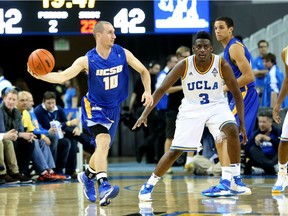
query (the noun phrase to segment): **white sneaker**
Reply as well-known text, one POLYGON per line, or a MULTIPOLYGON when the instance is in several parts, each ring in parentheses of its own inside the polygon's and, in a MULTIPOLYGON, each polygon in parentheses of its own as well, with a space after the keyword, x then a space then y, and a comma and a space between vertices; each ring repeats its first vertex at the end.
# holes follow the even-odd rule
POLYGON ((278 173, 278 177, 276 182, 272 188, 272 193, 279 193, 284 191, 286 186, 288 185, 288 178, 287 173, 279 172, 278 173))
POLYGON ((150 216, 154 215, 153 211, 152 202, 141 202, 140 200, 139 205, 139 211, 140 209, 139 213, 144 216, 148 215, 146 216, 148 216, 152 215, 150 216))
POLYGON ((233 177, 232 178, 230 189, 230 191, 232 194, 239 195, 250 195, 252 194, 251 189, 247 187, 245 183, 243 182, 241 177, 239 176, 235 176, 233 177))
POLYGON ((153 191, 154 187, 153 185, 150 185, 145 182, 141 188, 138 195, 139 200, 142 201, 146 202, 148 201, 152 201, 152 197, 151 195, 153 191))

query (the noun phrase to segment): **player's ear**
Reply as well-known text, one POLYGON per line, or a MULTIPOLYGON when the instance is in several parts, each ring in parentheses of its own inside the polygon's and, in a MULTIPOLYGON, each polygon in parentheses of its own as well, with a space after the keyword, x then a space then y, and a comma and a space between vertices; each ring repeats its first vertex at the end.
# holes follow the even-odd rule
POLYGON ((234 30, 234 27, 230 27, 229 29, 232 34, 234 30))

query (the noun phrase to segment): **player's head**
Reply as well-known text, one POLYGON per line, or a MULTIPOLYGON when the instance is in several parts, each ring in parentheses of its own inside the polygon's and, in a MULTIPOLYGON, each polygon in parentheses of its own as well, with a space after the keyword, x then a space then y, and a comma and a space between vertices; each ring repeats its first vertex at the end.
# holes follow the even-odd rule
POLYGON ((46 91, 43 96, 43 102, 45 109, 49 112, 53 112, 56 106, 56 95, 55 93, 50 91, 46 91))
POLYGON ((224 40, 229 37, 232 37, 233 35, 234 27, 234 23, 232 19, 228 17, 218 17, 215 21, 214 26, 214 30, 217 40, 220 41, 224 40))
POLYGON ((96 41, 96 45, 99 44, 100 44, 105 47, 106 46, 112 47, 114 43, 115 38, 116 40, 115 30, 113 26, 110 22, 106 21, 98 21, 94 26, 93 31, 93 35, 96 41))
POLYGON ((193 51, 196 57, 196 60, 202 61, 210 61, 211 55, 212 51, 213 53, 212 41, 210 35, 205 31, 201 31, 197 33, 193 43, 193 51))
POLYGON ((191 49, 189 47, 185 46, 180 46, 176 51, 176 56, 178 60, 179 61, 180 61, 185 58, 191 55, 191 49))

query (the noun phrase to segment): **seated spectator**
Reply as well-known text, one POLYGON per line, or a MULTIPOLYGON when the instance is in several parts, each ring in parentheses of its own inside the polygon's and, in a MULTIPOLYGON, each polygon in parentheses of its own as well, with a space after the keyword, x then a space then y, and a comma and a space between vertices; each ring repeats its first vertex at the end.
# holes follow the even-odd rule
MULTIPOLYGON (((27 95, 28 99, 27 110, 28 110, 33 124, 35 128, 34 133, 39 134, 45 134, 45 136, 49 138, 50 142, 49 146, 55 162, 56 162, 56 167, 54 170, 59 174, 63 173, 63 169, 65 168, 67 162, 68 156, 71 146, 70 140, 66 138, 60 139, 56 136, 56 129, 51 127, 47 130, 41 126, 34 112, 34 107, 33 109, 34 104, 34 100, 32 94, 29 92, 25 92, 27 95)), ((42 137, 42 139, 47 139, 44 137, 42 137)))
MULTIPOLYGON (((13 160, 14 165, 18 164, 19 172, 15 167, 13 172, 11 169, 11 173, 15 174, 11 176, 15 179, 18 179, 22 183, 29 183, 33 181, 27 177, 29 174, 29 165, 32 158, 32 153, 34 149, 34 143, 33 139, 34 137, 33 133, 28 133, 24 132, 24 128, 22 124, 21 117, 21 113, 15 108, 18 102, 18 92, 16 89, 7 87, 3 89, 2 93, 3 97, 3 102, 0 107, 3 114, 4 124, 4 130, 7 131, 14 129, 18 132, 18 136, 16 140, 13 140, 13 146, 15 150, 16 156, 15 161, 12 154, 7 155, 6 160, 13 160), (15 163, 17 158, 18 163, 15 163)), ((7 148, 12 148, 11 145, 6 145, 7 148)), ((10 149, 11 153, 13 151, 10 149)))
POLYGON ((83 149, 88 152, 94 151, 93 145, 90 145, 90 136, 81 133, 79 127, 76 126, 79 124, 79 119, 73 119, 68 121, 64 111, 62 107, 56 105, 56 96, 54 92, 44 92, 43 103, 37 106, 34 111, 37 117, 39 122, 47 131, 50 127, 50 121, 58 121, 61 125, 64 133, 64 137, 69 139, 71 143, 71 147, 69 153, 65 172, 69 175, 76 178, 76 167, 77 159, 76 155, 78 150, 77 145, 78 141, 83 144, 83 149))
POLYGON ((25 109, 27 109, 28 99, 27 95, 25 92, 21 91, 20 93, 19 91, 19 100, 17 106, 18 110, 21 112, 22 116, 22 123, 26 132, 33 132, 37 137, 37 139, 34 139, 35 147, 33 151, 32 157, 36 171, 39 174, 38 181, 46 181, 44 182, 54 181, 60 179, 65 179, 67 178, 63 175, 59 175, 55 174, 53 169, 55 169, 55 162, 50 149, 49 146, 51 143, 50 139, 44 134, 39 134, 39 130, 36 130, 35 126, 33 125, 29 112, 25 109))
MULTIPOLYGON (((265 78, 264 83, 264 88, 262 98, 262 106, 267 107, 274 107, 275 104, 279 93, 281 88, 284 77, 284 74, 277 65, 276 62, 276 57, 273 53, 269 53, 265 55, 264 54, 263 59, 264 65, 267 70, 268 68, 268 72, 265 78)), ((284 103, 283 102, 282 107, 284 107, 284 103)))
MULTIPOLYGON (((0 171, 0 179, 1 183, 12 184, 20 183, 19 179, 11 177, 16 175, 21 176, 19 173, 19 169, 17 163, 16 156, 14 150, 13 141, 17 140, 18 136, 17 130, 13 129, 5 133, 4 122, 4 120, 2 110, 0 110, 0 160, 0 164, 2 168, 0 171)), ((29 182, 31 182, 30 180, 29 178, 29 182)))
POLYGON ((244 174, 248 175, 252 173, 252 169, 259 171, 261 170, 255 168, 262 168, 262 174, 275 175, 277 169, 278 155, 277 157, 280 132, 279 130, 274 128, 273 124, 272 113, 269 111, 263 111, 258 114, 258 126, 260 128, 256 130, 249 139, 245 146, 246 157, 250 158, 246 164, 244 174))

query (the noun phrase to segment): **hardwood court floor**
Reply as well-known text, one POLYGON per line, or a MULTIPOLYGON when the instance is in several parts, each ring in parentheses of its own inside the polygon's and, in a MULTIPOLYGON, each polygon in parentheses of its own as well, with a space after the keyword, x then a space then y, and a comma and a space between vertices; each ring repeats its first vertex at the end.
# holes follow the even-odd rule
POLYGON ((201 195, 201 191, 218 182, 218 178, 212 177, 197 177, 184 174, 181 167, 174 169, 176 174, 170 175, 166 175, 156 186, 152 196, 154 202, 139 203, 137 196, 141 186, 149 177, 155 165, 138 164, 133 162, 130 163, 117 163, 109 165, 110 179, 110 184, 116 184, 120 186, 120 192, 119 196, 112 200, 111 205, 104 207, 100 207, 98 203, 91 203, 87 201, 83 194, 83 189, 81 185, 75 181, 69 181, 57 183, 21 185, 15 186, 0 185, 0 215, 7 216, 25 215, 30 216, 46 215, 53 216, 106 216, 110 215, 121 216, 128 215, 132 216, 141 215, 145 216, 160 215, 165 216, 170 215, 174 216, 179 215, 185 216, 200 215, 283 215, 288 215, 288 193, 279 194, 278 196, 272 196, 271 192, 271 188, 275 181, 275 176, 265 177, 261 177, 245 178, 245 181, 252 190, 252 195, 224 198, 208 198, 201 195))

